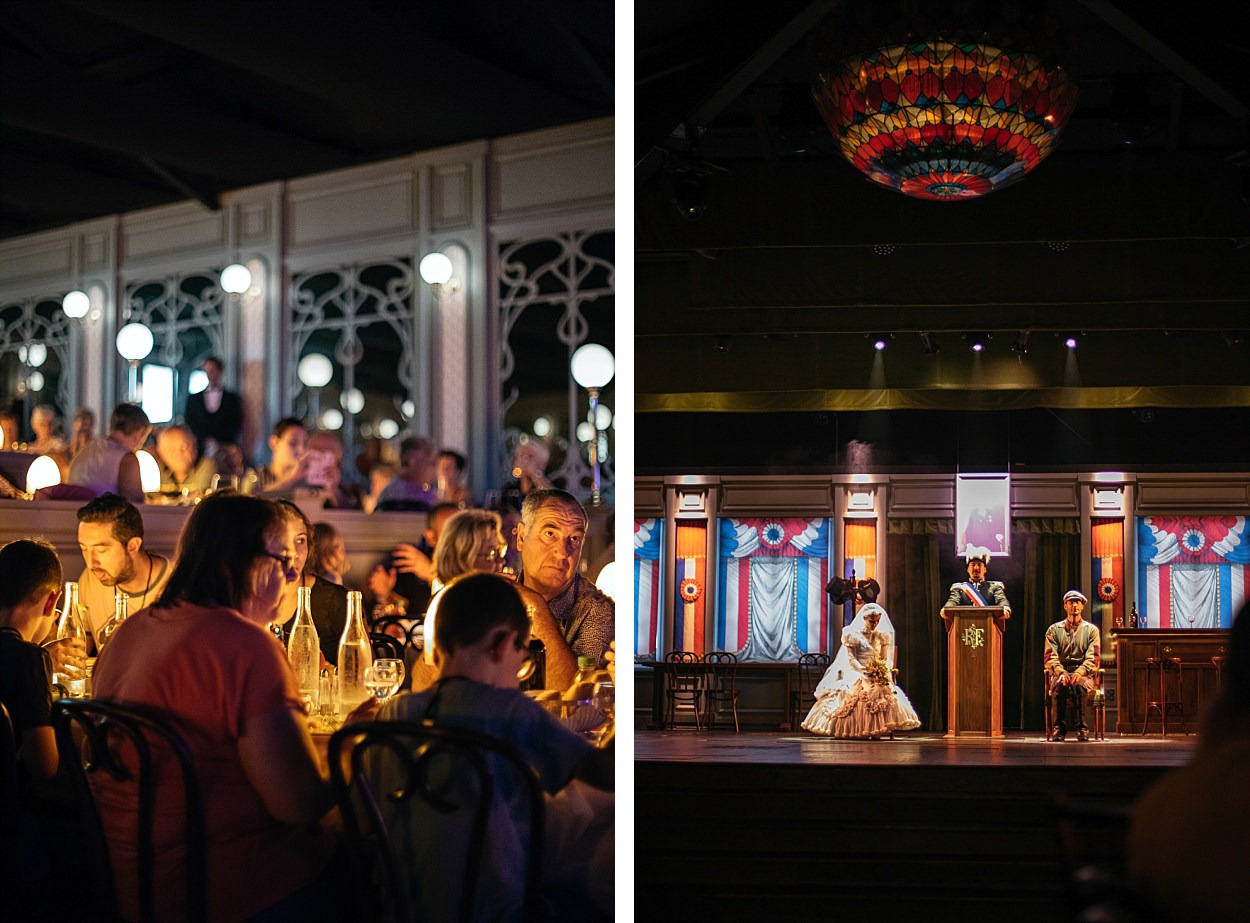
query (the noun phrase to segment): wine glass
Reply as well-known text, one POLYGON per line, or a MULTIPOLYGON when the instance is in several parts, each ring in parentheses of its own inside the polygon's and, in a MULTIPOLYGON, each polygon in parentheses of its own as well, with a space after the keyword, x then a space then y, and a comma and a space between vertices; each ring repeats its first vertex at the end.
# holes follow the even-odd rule
POLYGON ((406 674, 404 662, 399 659, 383 658, 374 660, 372 664, 366 668, 364 678, 366 690, 380 702, 384 702, 397 692, 406 674))
POLYGON ((611 733, 614 727, 615 688, 614 683, 605 680, 594 684, 592 693, 591 704, 605 717, 606 721, 599 730, 598 740, 602 741, 611 733))

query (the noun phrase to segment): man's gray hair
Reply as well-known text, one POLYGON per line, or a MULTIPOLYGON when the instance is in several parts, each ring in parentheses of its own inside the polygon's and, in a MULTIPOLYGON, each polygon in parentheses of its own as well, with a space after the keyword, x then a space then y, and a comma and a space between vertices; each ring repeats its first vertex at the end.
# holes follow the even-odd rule
POLYGON ((584 521, 588 523, 588 515, 579 500, 569 492, 558 488, 543 488, 532 490, 526 494, 522 504, 521 513, 522 522, 528 530, 531 526, 538 510, 544 505, 550 502, 559 503, 570 509, 577 509, 581 514, 584 521))

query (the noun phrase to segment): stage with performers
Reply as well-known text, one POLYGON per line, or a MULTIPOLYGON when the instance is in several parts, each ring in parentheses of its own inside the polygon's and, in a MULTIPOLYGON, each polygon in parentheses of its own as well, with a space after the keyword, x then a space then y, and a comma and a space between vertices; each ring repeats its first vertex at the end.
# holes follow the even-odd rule
POLYGON ((893 740, 839 740, 786 731, 733 733, 732 723, 715 731, 638 729, 635 734, 635 906, 652 919, 736 919, 807 920, 826 916, 891 920, 1008 919, 1013 921, 1073 919, 1073 873, 1090 864, 1120 870, 1129 808, 1154 779, 1189 759, 1198 738, 1173 733, 1166 737, 1110 734, 1102 741, 1051 743, 1038 731, 1008 731, 1003 738, 953 738, 925 730, 898 733, 893 740))

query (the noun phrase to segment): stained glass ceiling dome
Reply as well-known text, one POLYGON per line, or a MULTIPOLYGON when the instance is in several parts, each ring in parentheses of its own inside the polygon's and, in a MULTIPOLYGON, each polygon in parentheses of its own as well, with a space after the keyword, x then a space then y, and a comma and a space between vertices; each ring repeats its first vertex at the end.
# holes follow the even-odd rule
POLYGON ((1073 57, 1056 22, 1015 4, 938 3, 924 4, 875 4, 825 27, 818 48, 818 74, 813 96, 844 156, 872 180, 915 198, 951 201, 981 196, 1019 181, 1053 150, 1076 105, 1077 88, 1067 63, 1073 57))

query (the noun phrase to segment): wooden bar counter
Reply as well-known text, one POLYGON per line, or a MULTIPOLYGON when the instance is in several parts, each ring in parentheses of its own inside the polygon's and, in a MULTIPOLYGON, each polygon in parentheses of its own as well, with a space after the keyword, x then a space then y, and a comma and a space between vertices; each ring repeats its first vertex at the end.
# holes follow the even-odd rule
MULTIPOLYGON (((1190 733, 1196 731, 1201 709, 1216 693, 1215 670, 1211 656, 1226 655, 1230 632, 1226 630, 1130 629, 1113 629, 1117 682, 1116 731, 1121 734, 1140 734, 1143 730, 1148 699, 1145 687, 1147 658, 1180 658, 1182 667, 1181 696, 1186 725, 1190 733)), ((1180 721, 1174 711, 1169 717, 1169 735, 1174 726, 1179 733, 1180 721)), ((1156 713, 1151 722, 1152 733, 1159 733, 1162 726, 1156 713)))

